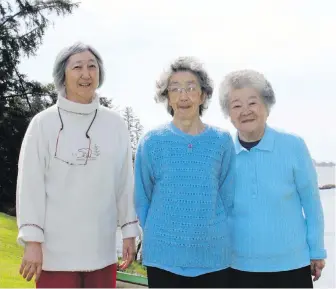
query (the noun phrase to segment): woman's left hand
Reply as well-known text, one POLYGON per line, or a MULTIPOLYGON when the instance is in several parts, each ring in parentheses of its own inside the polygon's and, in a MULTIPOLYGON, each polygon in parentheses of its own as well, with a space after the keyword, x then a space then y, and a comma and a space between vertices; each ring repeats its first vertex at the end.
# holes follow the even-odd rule
POLYGON ((119 267, 120 269, 125 270, 134 260, 136 253, 136 248, 135 237, 131 237, 133 238, 127 238, 123 239, 123 261, 121 265, 119 267))
POLYGON ((325 266, 325 260, 321 259, 323 260, 311 260, 311 275, 315 277, 314 278, 313 281, 317 281, 320 277, 323 269, 325 266))

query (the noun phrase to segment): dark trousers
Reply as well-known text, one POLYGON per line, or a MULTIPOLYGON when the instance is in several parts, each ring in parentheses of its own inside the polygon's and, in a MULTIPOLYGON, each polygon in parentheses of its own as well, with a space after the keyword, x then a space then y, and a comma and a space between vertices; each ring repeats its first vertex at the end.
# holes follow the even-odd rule
POLYGON ((175 274, 155 267, 151 267, 147 266, 148 288, 228 288, 228 284, 229 276, 230 269, 226 269, 214 272, 209 273, 194 277, 187 277, 175 274))
POLYGON ((276 272, 249 272, 232 269, 231 268, 230 275, 229 287, 234 288, 313 288, 313 285, 311 273, 310 266, 306 266, 298 269, 286 271, 276 272))

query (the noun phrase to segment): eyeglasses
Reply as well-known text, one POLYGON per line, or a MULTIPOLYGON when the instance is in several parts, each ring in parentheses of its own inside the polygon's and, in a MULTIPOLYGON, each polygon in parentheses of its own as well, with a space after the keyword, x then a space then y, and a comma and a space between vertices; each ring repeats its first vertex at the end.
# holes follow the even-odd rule
POLYGON ((93 118, 85 134, 86 138, 89 140, 89 144, 88 149, 86 155, 85 162, 83 163, 75 163, 68 161, 62 159, 57 156, 57 154, 59 139, 61 132, 64 128, 64 126, 62 118, 60 113, 60 109, 58 107, 58 112, 61 123, 61 127, 58 134, 56 142, 56 146, 54 156, 54 158, 59 160, 69 165, 74 166, 86 166, 88 162, 89 157, 91 153, 91 139, 88 133, 96 117, 97 113, 97 108, 96 110, 93 118))
POLYGON ((191 85, 187 87, 168 87, 168 91, 175 94, 179 93, 180 95, 184 90, 187 94, 190 93, 194 92, 196 91, 198 87, 195 85, 191 85))

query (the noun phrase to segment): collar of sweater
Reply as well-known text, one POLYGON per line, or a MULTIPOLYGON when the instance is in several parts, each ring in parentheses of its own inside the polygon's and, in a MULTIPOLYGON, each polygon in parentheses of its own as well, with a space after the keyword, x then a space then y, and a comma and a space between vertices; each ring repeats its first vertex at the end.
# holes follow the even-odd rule
POLYGON ((98 109, 99 105, 99 99, 98 95, 95 95, 91 103, 87 104, 83 104, 75 102, 69 100, 65 97, 58 95, 58 99, 56 105, 61 109, 70 112, 80 114, 90 114, 97 109, 98 109))

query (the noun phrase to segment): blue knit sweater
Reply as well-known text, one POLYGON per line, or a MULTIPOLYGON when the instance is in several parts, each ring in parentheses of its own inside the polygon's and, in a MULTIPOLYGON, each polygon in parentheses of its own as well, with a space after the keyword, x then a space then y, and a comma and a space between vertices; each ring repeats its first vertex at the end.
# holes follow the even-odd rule
POLYGON ((298 268, 309 265, 311 259, 326 259, 326 252, 324 248, 324 228, 323 213, 320 199, 316 173, 313 163, 306 145, 302 139, 294 135, 275 130, 267 126, 264 136, 257 146, 248 151, 242 147, 237 137, 235 141, 237 174, 235 198, 232 223, 233 235, 233 254, 232 267, 243 271, 262 272, 269 272, 284 271, 298 268))
POLYGON ((183 132, 170 123, 146 134, 139 143, 136 156, 135 167, 135 206, 138 217, 143 230, 143 265, 152 266, 167 270, 180 275, 193 276, 229 267, 231 253, 228 220, 234 197, 235 163, 235 154, 233 142, 229 133, 213 127, 208 126, 201 134, 193 136, 183 132))

